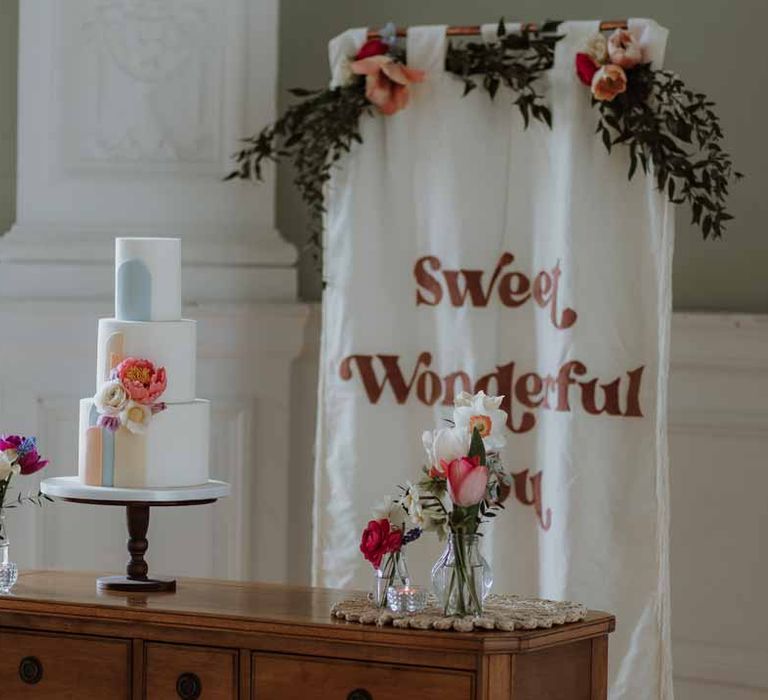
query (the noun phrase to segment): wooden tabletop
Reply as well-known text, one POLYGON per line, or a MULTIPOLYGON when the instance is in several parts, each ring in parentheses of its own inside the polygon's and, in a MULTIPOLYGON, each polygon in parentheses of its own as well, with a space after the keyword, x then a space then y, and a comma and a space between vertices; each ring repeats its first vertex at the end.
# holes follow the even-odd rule
POLYGON ((231 582, 200 579, 180 579, 176 593, 131 594, 96 591, 95 573, 51 571, 29 571, 22 574, 11 595, 0 596, 0 613, 52 614, 93 619, 128 621, 212 629, 223 628, 262 633, 291 634, 293 629, 301 629, 303 635, 311 627, 318 636, 348 641, 356 639, 370 641, 373 636, 380 642, 391 641, 393 636, 426 642, 441 640, 440 646, 487 651, 521 651, 607 634, 615 629, 615 618, 606 613, 591 610, 584 621, 538 630, 523 630, 511 632, 477 631, 467 633, 378 628, 330 618, 331 605, 349 595, 348 591, 256 583, 231 582))

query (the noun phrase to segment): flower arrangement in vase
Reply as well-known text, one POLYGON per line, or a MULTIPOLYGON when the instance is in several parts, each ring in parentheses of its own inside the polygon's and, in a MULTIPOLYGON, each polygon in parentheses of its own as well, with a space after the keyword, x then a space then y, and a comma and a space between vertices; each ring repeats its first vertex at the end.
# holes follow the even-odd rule
POLYGON ((113 432, 122 427, 135 434, 140 434, 146 431, 153 416, 167 408, 166 404, 158 400, 167 387, 167 375, 164 367, 156 367, 154 363, 148 359, 129 357, 120 362, 111 372, 109 379, 100 385, 94 397, 94 404, 99 414, 98 425, 113 432))
MULTIPOLYGON (((498 514, 511 490, 511 479, 502 466, 498 451, 507 443, 503 433, 507 415, 500 407, 503 396, 488 396, 482 391, 474 395, 463 392, 455 399, 452 426, 424 433, 422 438, 429 464, 423 468, 422 478, 415 484, 408 482, 400 488, 401 496, 385 500, 385 507, 389 508, 380 522, 381 528, 376 539, 377 550, 391 554, 401 553, 403 543, 411 542, 424 532, 433 531, 446 543, 446 550, 432 569, 432 585, 446 615, 468 616, 481 614, 484 600, 493 584, 491 568, 480 553, 481 525, 498 514), (408 520, 414 528, 406 532, 408 520)), ((371 527, 376 521, 371 521, 363 535, 361 549, 368 560, 378 569, 378 565, 368 554, 374 549, 367 545, 371 527)))
POLYGON ((42 469, 48 464, 47 460, 42 459, 38 451, 35 438, 16 435, 2 435, 0 439, 0 593, 8 593, 15 583, 18 575, 17 565, 9 560, 9 540, 6 527, 6 510, 28 503, 40 506, 43 502, 53 500, 39 492, 35 495, 24 496, 20 493, 6 504, 12 479, 19 475, 30 475, 42 469))

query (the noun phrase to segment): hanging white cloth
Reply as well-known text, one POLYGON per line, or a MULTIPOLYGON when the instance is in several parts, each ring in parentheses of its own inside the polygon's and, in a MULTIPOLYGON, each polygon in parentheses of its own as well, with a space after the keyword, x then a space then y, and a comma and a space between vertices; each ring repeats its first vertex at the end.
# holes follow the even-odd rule
MULTIPOLYGON (((504 87, 493 101, 480 89, 463 98, 461 81, 443 69, 447 42, 444 26, 410 28, 407 39, 408 65, 428 71, 425 83, 413 86, 410 106, 392 117, 363 118, 362 141, 335 172, 328 194, 315 506, 314 578, 320 585, 368 587, 372 571, 358 552, 359 536, 374 504, 400 484, 417 479, 424 460, 419 435, 450 415, 451 396, 466 387, 506 395, 509 418, 504 464, 515 476, 515 489, 504 513, 485 529, 484 546, 495 572, 494 590, 573 600, 616 613, 619 625, 609 644, 612 700, 671 700, 668 569, 668 482, 666 409, 673 219, 670 207, 649 178, 639 174, 627 182, 628 157, 621 147, 609 155, 595 133, 597 113, 574 70, 574 55, 598 26, 598 22, 565 22, 552 69, 542 85, 553 114, 553 129, 533 121, 527 130, 504 87)), ((415 579, 424 584, 440 546, 421 540, 409 546, 408 562, 415 579)), ((364 42, 365 30, 351 30, 331 42, 332 71, 338 83, 342 62, 364 42)), ((632 29, 643 36, 649 58, 661 63, 667 32, 649 20, 632 20, 632 29)), ((482 39, 493 40, 496 25, 487 26, 482 39)))

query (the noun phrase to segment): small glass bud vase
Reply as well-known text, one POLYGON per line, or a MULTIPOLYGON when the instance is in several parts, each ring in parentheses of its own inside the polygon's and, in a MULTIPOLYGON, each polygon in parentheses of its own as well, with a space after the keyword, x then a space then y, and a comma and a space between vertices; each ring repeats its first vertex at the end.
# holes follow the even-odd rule
POLYGON ((404 554, 401 549, 401 551, 390 553, 383 557, 380 567, 375 571, 374 578, 372 596, 373 603, 378 607, 382 608, 387 607, 387 592, 390 587, 407 586, 410 582, 410 578, 404 554))
POLYGON ((4 594, 9 593, 17 581, 18 571, 16 564, 9 560, 9 542, 6 523, 6 514, 4 509, 0 508, 0 594, 4 594))
POLYGON ((492 568, 479 551, 479 534, 450 533, 446 548, 432 570, 432 583, 434 591, 447 616, 478 616, 482 614, 484 599, 490 591, 493 580, 492 568))

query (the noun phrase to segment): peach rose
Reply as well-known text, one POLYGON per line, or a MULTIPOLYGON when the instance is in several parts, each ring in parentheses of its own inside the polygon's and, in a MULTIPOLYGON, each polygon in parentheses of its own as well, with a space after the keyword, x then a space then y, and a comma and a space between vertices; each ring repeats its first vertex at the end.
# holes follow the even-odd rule
POLYGON ((409 84, 423 81, 426 73, 421 70, 410 68, 395 61, 390 57, 385 55, 376 55, 355 61, 351 65, 351 69, 354 74, 366 76, 366 98, 380 110, 384 115, 391 115, 402 109, 407 105, 409 98, 409 84))
POLYGON ((608 40, 608 55, 611 62, 625 69, 630 69, 643 62, 643 53, 641 45, 633 35, 628 30, 617 29, 608 40))
POLYGON ((595 98, 600 101, 611 101, 618 95, 626 91, 627 85, 627 79, 625 71, 619 65, 609 64, 600 68, 595 74, 592 81, 591 88, 592 93, 595 98))

